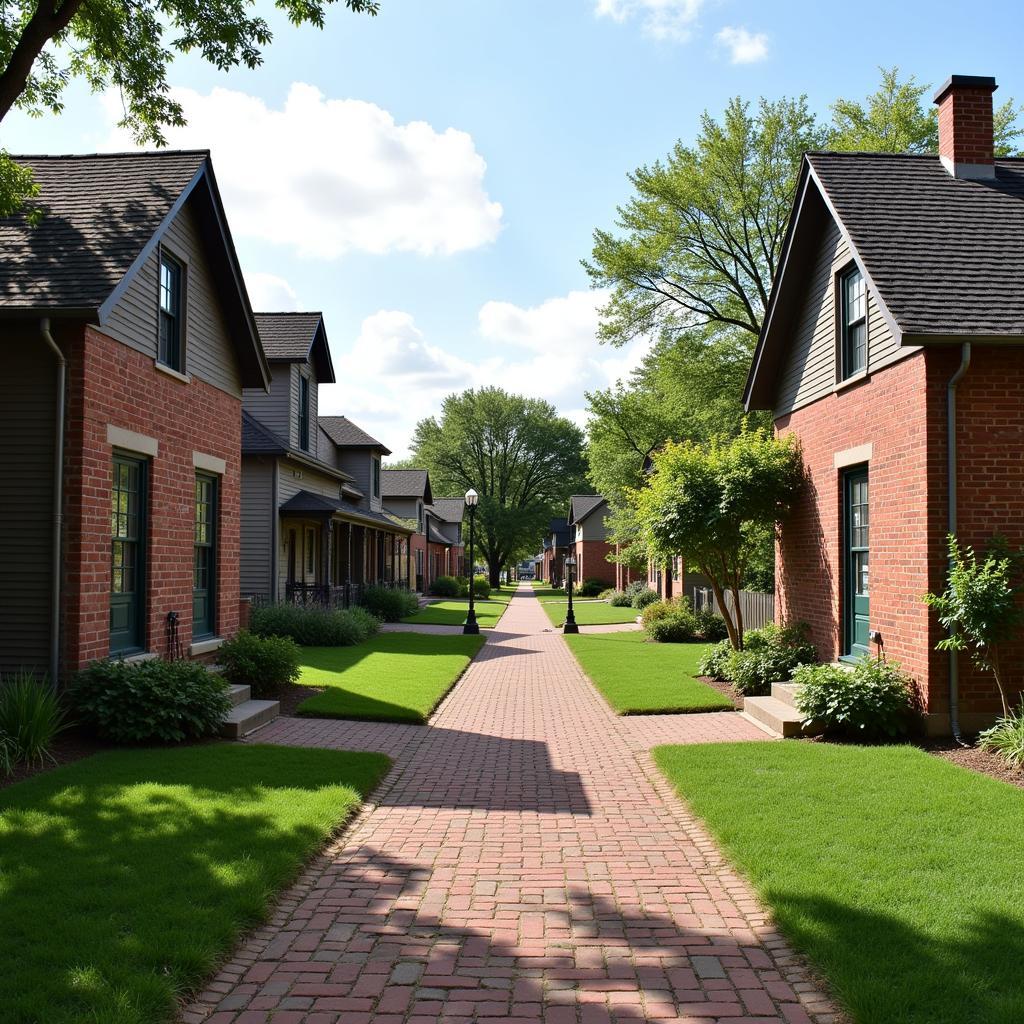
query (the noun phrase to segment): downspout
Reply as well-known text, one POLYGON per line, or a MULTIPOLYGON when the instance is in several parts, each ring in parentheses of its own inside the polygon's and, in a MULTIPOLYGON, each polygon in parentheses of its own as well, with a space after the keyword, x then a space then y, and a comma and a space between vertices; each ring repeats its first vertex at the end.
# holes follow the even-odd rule
POLYGON ((51 598, 50 675, 51 686, 56 690, 59 682, 60 658, 61 580, 62 570, 63 484, 64 438, 66 411, 66 359, 51 334, 49 317, 40 320, 40 335, 57 359, 57 394, 55 422, 56 432, 53 477, 52 572, 51 598))
POLYGON ((275 456, 273 465, 272 480, 272 490, 271 527, 272 539, 270 567, 270 588, 268 596, 271 603, 275 603, 280 599, 279 590, 279 560, 280 538, 279 485, 279 460, 275 456))
MULTIPOLYGON (((961 359, 959 367, 947 384, 947 430, 948 534, 956 535, 958 527, 957 516, 957 459, 956 404, 957 387, 967 373, 971 359, 971 344, 966 342, 961 345, 961 359)), ((958 667, 958 654, 952 649, 949 653, 949 694, 951 731, 957 743, 965 745, 961 735, 959 718, 958 667)))

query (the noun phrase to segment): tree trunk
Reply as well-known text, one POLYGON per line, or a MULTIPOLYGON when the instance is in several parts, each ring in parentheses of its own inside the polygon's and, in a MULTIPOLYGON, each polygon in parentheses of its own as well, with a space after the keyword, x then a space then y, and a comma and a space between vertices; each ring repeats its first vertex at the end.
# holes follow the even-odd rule
POLYGON ((1000 696, 1003 712, 1003 717, 1007 719, 1010 715, 1010 711, 1007 697, 1002 683, 998 652, 994 647, 989 649, 989 660, 992 667, 993 674, 1000 696))
POLYGON ((490 586, 494 589, 498 588, 500 584, 501 563, 497 562, 488 562, 489 582, 490 586))
POLYGON ((742 649, 743 638, 744 634, 744 626, 742 610, 740 600, 740 587, 737 581, 734 580, 731 587, 731 591, 734 599, 734 619, 736 631, 740 642, 740 649, 742 649))
POLYGON ((718 580, 705 570, 701 570, 709 577, 714 595, 726 625, 729 640, 734 650, 742 650, 742 631, 738 630, 724 598, 724 593, 718 580))

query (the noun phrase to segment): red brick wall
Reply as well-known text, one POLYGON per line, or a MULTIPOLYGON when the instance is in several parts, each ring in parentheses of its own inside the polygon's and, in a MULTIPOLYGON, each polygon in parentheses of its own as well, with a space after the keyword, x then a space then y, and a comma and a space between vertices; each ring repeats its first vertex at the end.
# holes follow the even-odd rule
POLYGON ((596 579, 604 582, 607 587, 615 587, 615 566, 607 560, 607 555, 614 553, 614 546, 602 541, 585 541, 575 541, 574 552, 577 563, 575 573, 577 581, 581 582, 588 579, 596 579))
POLYGON ((228 466, 219 488, 217 633, 226 638, 237 632, 239 617, 239 546, 240 400, 194 378, 188 385, 156 370, 152 359, 88 327, 68 341, 69 386, 65 484, 64 666, 68 672, 109 654, 110 504, 112 449, 106 438, 109 424, 158 439, 160 449, 149 465, 146 627, 146 649, 165 655, 166 613, 174 609, 180 615, 179 637, 187 655, 191 641, 192 583, 194 529, 194 450, 223 459, 228 466))
POLYGON ((417 571, 417 551, 422 551, 422 581, 424 589, 428 584, 429 568, 427 553, 427 543, 425 534, 417 533, 410 536, 411 566, 411 586, 415 588, 417 571))

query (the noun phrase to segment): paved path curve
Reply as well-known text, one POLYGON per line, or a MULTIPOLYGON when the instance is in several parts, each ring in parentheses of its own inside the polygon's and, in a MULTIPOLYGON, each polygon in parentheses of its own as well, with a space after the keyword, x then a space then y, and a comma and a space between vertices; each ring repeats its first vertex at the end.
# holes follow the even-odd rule
POLYGON ((576 1024, 645 1020, 694 1022, 825 1024, 839 1019, 769 922, 747 885, 727 866, 712 840, 655 772, 646 750, 655 743, 766 738, 758 729, 734 713, 616 718, 594 690, 529 590, 521 588, 478 657, 428 727, 281 719, 257 734, 260 742, 386 751, 396 762, 380 790, 338 843, 313 863, 279 904, 270 924, 254 933, 182 1017, 191 1024, 427 1024, 476 1020, 576 1024))

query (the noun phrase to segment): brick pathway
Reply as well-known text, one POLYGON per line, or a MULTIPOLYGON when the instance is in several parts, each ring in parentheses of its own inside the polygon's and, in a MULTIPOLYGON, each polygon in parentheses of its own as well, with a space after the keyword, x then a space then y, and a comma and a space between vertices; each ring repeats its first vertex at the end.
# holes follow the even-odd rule
POLYGON ((397 760, 379 792, 340 841, 312 864, 279 904, 271 923, 252 935, 182 1019, 213 1024, 427 1024, 478 1020, 583 1024, 644 1019, 736 1024, 839 1020, 771 925, 748 887, 726 864, 711 839, 655 772, 646 752, 651 743, 766 738, 737 714, 616 718, 591 686, 527 588, 521 589, 479 656, 428 727, 282 719, 257 734, 260 742, 383 750, 397 760))

